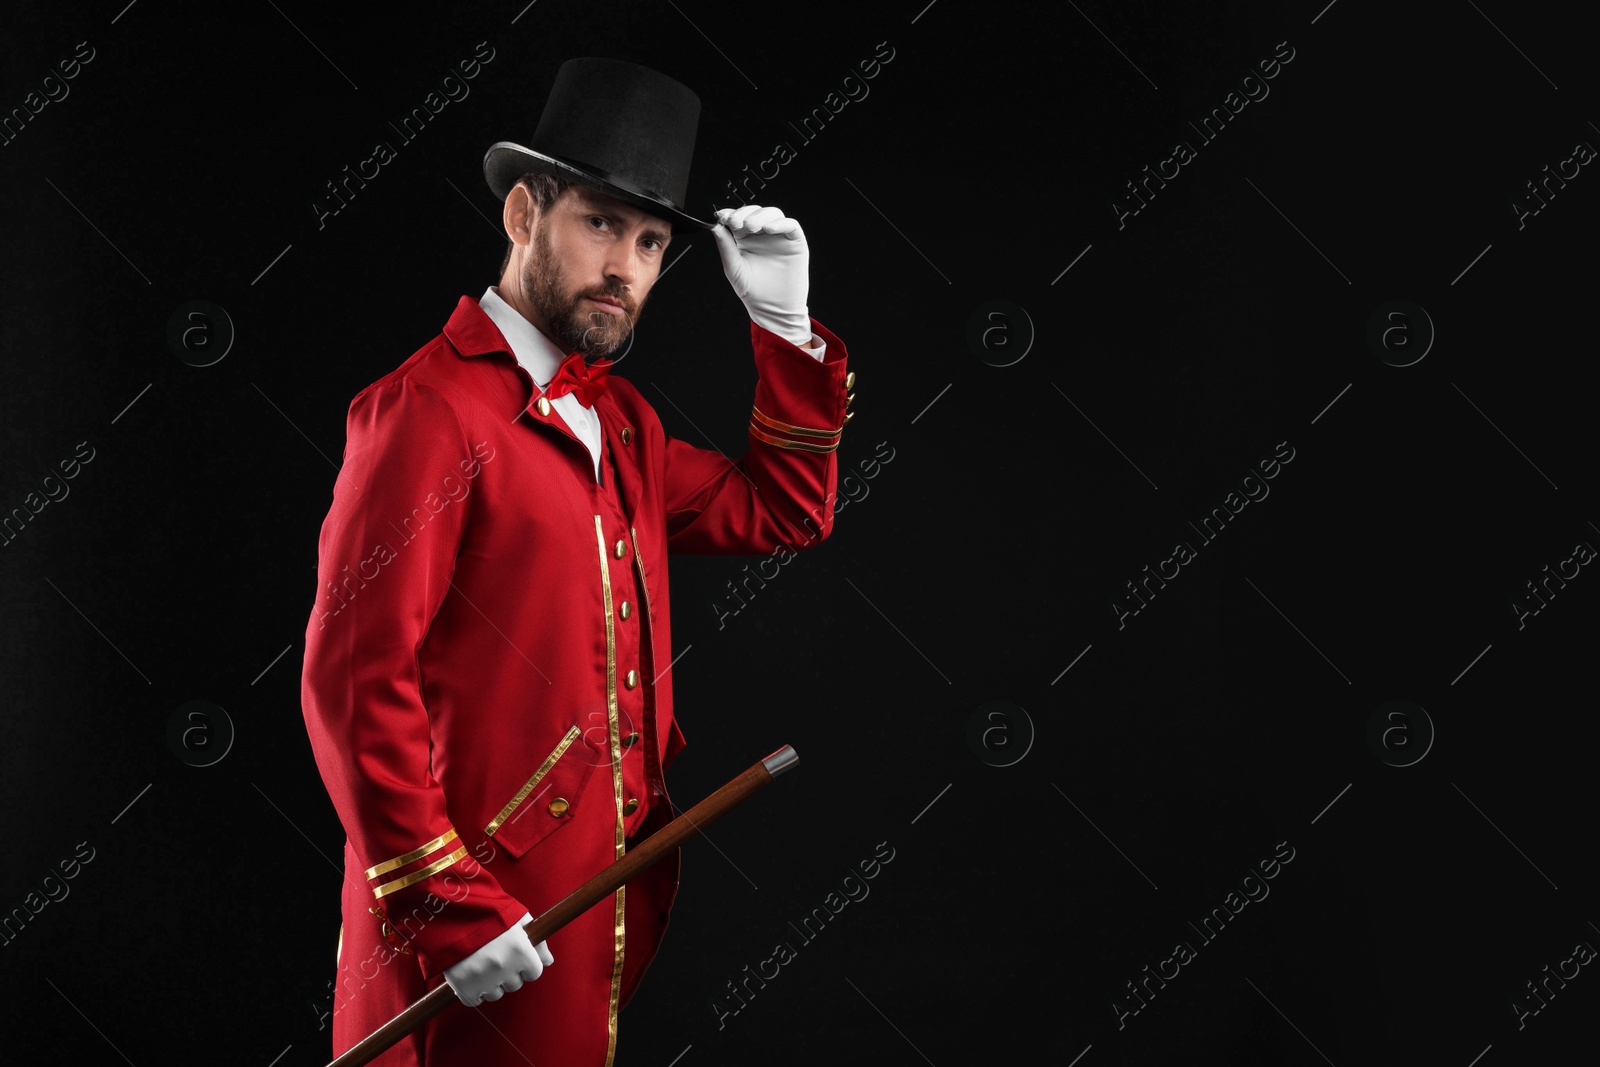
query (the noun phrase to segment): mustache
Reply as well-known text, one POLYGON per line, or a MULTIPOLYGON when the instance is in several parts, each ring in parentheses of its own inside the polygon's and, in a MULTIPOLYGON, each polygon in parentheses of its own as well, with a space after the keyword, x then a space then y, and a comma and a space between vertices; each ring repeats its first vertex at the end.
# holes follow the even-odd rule
POLYGON ((602 300, 619 305, 624 309, 625 314, 632 316, 636 310, 634 303, 623 292, 602 292, 583 295, 591 299, 602 300))

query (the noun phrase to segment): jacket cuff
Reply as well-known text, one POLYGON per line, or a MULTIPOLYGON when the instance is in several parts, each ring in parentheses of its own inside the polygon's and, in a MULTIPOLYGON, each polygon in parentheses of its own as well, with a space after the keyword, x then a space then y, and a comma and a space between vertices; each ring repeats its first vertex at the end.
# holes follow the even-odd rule
POLYGON ((370 909, 380 922, 385 939, 395 948, 414 953, 425 979, 431 979, 509 929, 529 909, 505 892, 482 864, 471 858, 453 829, 415 849, 374 865, 365 871, 372 900, 370 909))
POLYGON ((852 413, 846 409, 853 395, 854 375, 847 371, 848 354, 843 341, 812 317, 811 330, 827 346, 822 360, 752 321, 752 339, 758 375, 749 429, 752 438, 778 447, 815 452, 836 450, 845 424, 852 413))

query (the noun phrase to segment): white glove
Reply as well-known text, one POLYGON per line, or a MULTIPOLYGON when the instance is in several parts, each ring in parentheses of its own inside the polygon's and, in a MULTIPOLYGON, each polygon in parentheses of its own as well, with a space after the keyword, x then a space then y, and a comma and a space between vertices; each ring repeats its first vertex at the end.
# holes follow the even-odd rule
POLYGON ((801 347, 813 338, 807 310, 809 249, 800 224, 776 208, 750 204, 734 209, 720 209, 715 213, 718 223, 713 230, 727 279, 746 307, 752 321, 801 347))
POLYGON ((554 963, 545 940, 533 945, 522 927, 532 920, 531 914, 525 913, 512 927, 492 940, 468 957, 445 969, 444 978, 461 1002, 468 1006, 477 1006, 483 1002, 499 1000, 504 994, 519 989, 525 982, 539 979, 544 967, 554 963))

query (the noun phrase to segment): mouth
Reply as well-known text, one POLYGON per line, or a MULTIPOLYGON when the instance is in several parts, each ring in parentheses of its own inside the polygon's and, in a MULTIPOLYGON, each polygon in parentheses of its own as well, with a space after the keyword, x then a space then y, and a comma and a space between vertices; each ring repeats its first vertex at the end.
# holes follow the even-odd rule
POLYGON ((616 315, 623 315, 626 309, 621 305, 605 299, 589 297, 586 297, 587 300, 609 314, 616 315))

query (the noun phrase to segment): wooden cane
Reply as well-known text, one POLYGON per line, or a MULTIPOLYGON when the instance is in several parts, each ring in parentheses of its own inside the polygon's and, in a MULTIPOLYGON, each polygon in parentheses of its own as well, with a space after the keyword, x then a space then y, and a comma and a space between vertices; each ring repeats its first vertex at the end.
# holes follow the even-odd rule
MULTIPOLYGON (((532 943, 538 943, 608 896, 640 872, 669 855, 674 849, 797 763, 798 754, 786 744, 683 813, 523 927, 532 943)), ((459 1000, 447 982, 440 984, 331 1062, 327 1067, 356 1067, 367 1064, 421 1024, 459 1000)))

